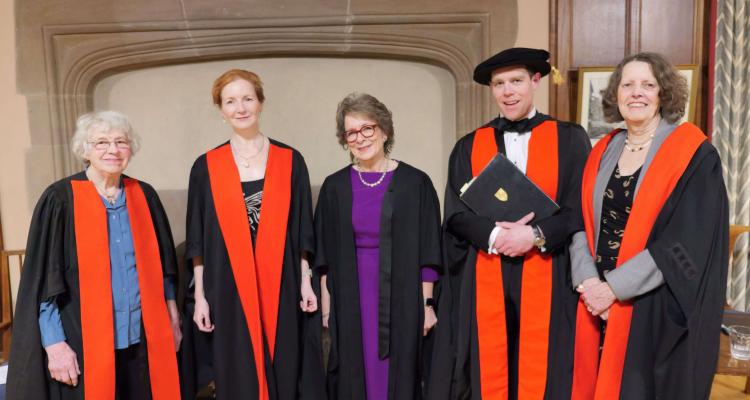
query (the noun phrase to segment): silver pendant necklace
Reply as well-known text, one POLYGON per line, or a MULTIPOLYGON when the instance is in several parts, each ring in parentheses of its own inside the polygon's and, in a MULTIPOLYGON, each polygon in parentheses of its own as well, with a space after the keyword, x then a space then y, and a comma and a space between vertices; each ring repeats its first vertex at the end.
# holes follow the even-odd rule
POLYGON ((87 169, 86 174, 88 179, 94 186, 97 191, 110 205, 114 205, 121 191, 121 188, 119 184, 111 190, 108 191, 105 185, 99 185, 98 183, 91 179, 87 169))
POLYGON ((262 153, 265 147, 266 141, 264 136, 261 133, 262 143, 260 149, 254 154, 249 156, 245 156, 240 153, 237 146, 230 140, 230 144, 232 148, 235 155, 240 159, 239 164, 245 168, 250 168, 250 161, 257 156, 262 153))

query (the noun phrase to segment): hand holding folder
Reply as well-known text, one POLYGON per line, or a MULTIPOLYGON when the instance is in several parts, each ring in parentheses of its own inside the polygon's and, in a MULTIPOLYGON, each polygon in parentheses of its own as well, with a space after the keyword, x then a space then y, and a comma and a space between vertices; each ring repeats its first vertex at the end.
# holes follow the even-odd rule
POLYGON ((460 199, 476 214, 487 217, 495 221, 516 221, 531 212, 535 213, 535 220, 543 219, 552 215, 559 210, 559 206, 549 197, 506 157, 499 152, 475 179, 465 185, 461 192, 460 199))

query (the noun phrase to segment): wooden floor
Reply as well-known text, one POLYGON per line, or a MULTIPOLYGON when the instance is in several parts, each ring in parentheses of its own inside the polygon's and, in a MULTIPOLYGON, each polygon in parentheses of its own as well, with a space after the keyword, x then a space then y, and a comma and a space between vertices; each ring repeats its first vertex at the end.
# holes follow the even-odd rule
MULTIPOLYGON (((727 375, 716 375, 714 381, 710 398, 710 400, 750 400, 750 394, 744 394, 745 383, 747 378, 727 375)), ((205 388, 196 398, 196 400, 204 400, 213 399, 210 388, 205 388)))
POLYGON ((712 400, 750 400, 750 394, 744 394, 745 383, 747 378, 743 377, 724 375, 716 375, 714 381, 710 398, 712 400))
MULTIPOLYGON (((716 375, 714 381, 710 398, 710 400, 750 400, 750 394, 744 394, 745 383, 747 378, 727 375, 716 375)), ((206 388, 196 399, 197 400, 211 399, 214 398, 210 395, 211 391, 206 388)))

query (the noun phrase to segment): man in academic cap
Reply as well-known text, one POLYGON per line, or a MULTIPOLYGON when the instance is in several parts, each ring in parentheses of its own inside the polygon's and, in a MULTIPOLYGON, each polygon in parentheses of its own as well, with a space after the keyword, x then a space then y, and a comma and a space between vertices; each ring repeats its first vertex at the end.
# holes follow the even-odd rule
POLYGON ((430 399, 568 399, 571 391, 575 319, 577 296, 570 283, 568 245, 571 234, 583 230, 580 207, 582 170, 591 147, 585 131, 578 125, 557 120, 536 110, 532 101, 542 78, 550 73, 549 53, 543 49, 511 48, 490 57, 475 68, 474 81, 489 87, 501 115, 458 140, 451 154, 445 198, 444 227, 445 260, 450 274, 441 296, 438 320, 451 322, 439 330, 428 392, 430 399), (496 221, 472 211, 459 199, 461 188, 480 172, 498 152, 503 154, 534 183, 560 206, 560 211, 542 220, 530 214, 517 221, 496 221))

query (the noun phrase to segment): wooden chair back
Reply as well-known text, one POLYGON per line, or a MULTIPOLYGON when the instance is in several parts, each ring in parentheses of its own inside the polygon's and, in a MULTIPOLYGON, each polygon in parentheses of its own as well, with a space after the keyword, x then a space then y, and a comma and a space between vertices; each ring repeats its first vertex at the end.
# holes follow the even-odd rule
POLYGON ((730 225, 729 240, 729 244, 730 258, 735 248, 737 238, 738 240, 739 235, 746 232, 750 232, 750 226, 740 225, 730 225))
POLYGON ((11 281, 11 266, 18 265, 19 273, 22 269, 25 256, 25 250, 2 250, 0 256, 0 338, 2 345, 2 352, 0 356, 0 361, 4 362, 8 360, 11 339, 11 335, 13 316, 13 291, 11 281))

